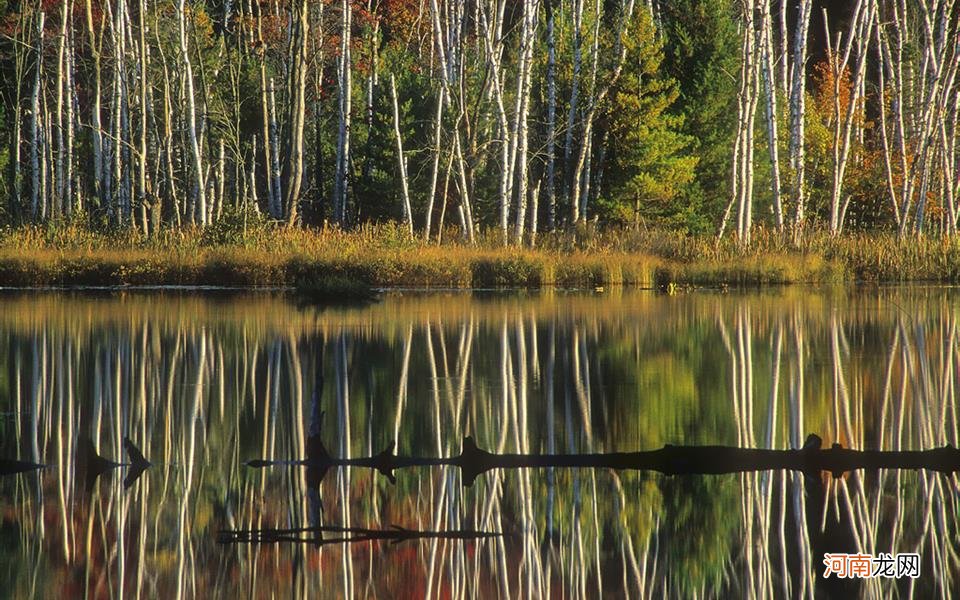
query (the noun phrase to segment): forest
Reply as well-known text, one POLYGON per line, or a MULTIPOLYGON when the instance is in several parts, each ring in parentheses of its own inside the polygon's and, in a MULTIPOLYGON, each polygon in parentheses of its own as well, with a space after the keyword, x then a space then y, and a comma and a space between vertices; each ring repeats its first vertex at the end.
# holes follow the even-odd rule
POLYGON ((7 226, 77 224, 95 231, 128 230, 148 237, 165 230, 202 229, 221 223, 272 222, 292 227, 353 229, 365 224, 394 222, 420 240, 438 239, 446 228, 467 244, 485 235, 505 244, 536 244, 537 235, 587 224, 729 237, 748 247, 759 230, 797 238, 804 232, 885 232, 899 237, 956 235, 960 171, 958 144, 960 38, 955 0, 561 0, 0 0, 0 222, 7 226))

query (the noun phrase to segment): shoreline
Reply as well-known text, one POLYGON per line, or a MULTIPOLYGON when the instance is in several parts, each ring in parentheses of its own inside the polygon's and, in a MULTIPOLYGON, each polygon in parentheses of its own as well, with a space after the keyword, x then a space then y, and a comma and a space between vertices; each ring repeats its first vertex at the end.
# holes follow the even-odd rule
POLYGON ((118 287, 211 289, 294 288, 303 283, 341 277, 376 288, 471 289, 494 289, 591 288, 620 285, 641 288, 662 288, 670 286, 742 286, 850 282, 839 265, 815 256, 776 255, 761 257, 745 257, 723 262, 713 261, 682 262, 636 253, 579 252, 563 253, 509 249, 465 251, 469 255, 446 259, 433 248, 392 253, 378 251, 346 257, 316 256, 299 253, 273 255, 241 249, 216 249, 188 255, 157 250, 98 250, 26 251, 16 256, 0 252, 0 288, 114 288, 118 287))
POLYGON ((439 245, 396 234, 395 229, 381 226, 346 232, 335 229, 303 230, 266 227, 214 241, 201 231, 150 238, 67 229, 48 232, 27 227, 0 233, 0 287, 33 288, 119 287, 252 288, 294 288, 337 279, 375 288, 460 289, 587 289, 610 286, 671 290, 686 287, 748 287, 795 284, 960 283, 960 242, 950 238, 899 239, 889 234, 854 234, 834 238, 814 232, 796 246, 778 234, 761 237, 745 250, 731 241, 661 232, 604 231, 586 235, 562 233, 541 236, 537 248, 499 245, 494 239, 482 239, 476 246, 450 242, 439 245))

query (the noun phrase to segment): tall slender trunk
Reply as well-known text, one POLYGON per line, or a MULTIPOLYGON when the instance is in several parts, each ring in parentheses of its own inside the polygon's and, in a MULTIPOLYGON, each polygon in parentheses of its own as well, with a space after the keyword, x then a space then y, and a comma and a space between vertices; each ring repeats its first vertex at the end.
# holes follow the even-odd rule
MULTIPOLYGON (((573 195, 573 188, 579 185, 578 178, 574 176, 573 161, 574 134, 576 123, 576 118, 579 107, 579 89, 582 64, 582 38, 583 0, 572 0, 573 42, 573 59, 570 97, 564 146, 564 181, 562 201, 567 203, 573 195)), ((569 207, 572 226, 579 220, 579 202, 571 202, 569 207)), ((585 134, 582 139, 586 139, 585 134)))
POLYGON ((546 169, 546 185, 548 228, 552 232, 556 226, 556 189, 555 185, 556 153, 556 54, 554 0, 546 0, 546 14, 547 21, 546 30, 548 52, 546 77, 547 81, 547 146, 546 169))
POLYGON ((431 172, 431 176, 430 191, 427 200, 427 204, 425 212, 424 239, 429 241, 431 233, 432 217, 439 175, 441 148, 442 121, 444 101, 444 86, 441 86, 438 92, 437 104, 435 112, 434 125, 433 150, 433 158, 431 172))
POLYGON ((41 139, 42 117, 40 111, 40 104, 42 69, 43 43, 43 28, 45 16, 42 10, 37 16, 36 60, 34 86, 31 101, 31 167, 32 177, 31 200, 31 216, 34 221, 40 219, 43 210, 42 203, 46 200, 42 199, 41 181, 42 175, 41 170, 42 152, 41 139))
POLYGON ((140 0, 139 5, 139 70, 140 76, 138 81, 140 110, 139 121, 139 146, 137 187, 138 201, 141 222, 140 226, 143 234, 149 234, 147 184, 147 145, 149 114, 148 89, 149 57, 149 51, 146 41, 147 22, 147 0, 140 0))
POLYGON ((19 92, 19 85, 18 88, 13 117, 14 123, 14 127, 11 146, 12 164, 12 192, 10 197, 9 208, 10 214, 12 218, 17 219, 21 218, 22 213, 21 198, 22 185, 21 162, 22 130, 22 122, 19 92))
POLYGON ((516 243, 522 243, 527 209, 528 183, 528 119, 530 96, 531 67, 539 0, 524 0, 523 23, 521 31, 521 50, 517 94, 517 110, 515 130, 516 168, 518 183, 516 223, 514 235, 516 243))
POLYGON ((101 62, 101 48, 102 34, 98 37, 94 30, 92 0, 85 0, 87 32, 90 50, 93 60, 93 87, 91 103, 91 142, 93 157, 93 178, 94 196, 99 207, 103 207, 107 201, 104 195, 103 169, 104 165, 101 114, 102 77, 101 62))
POLYGON ((406 163, 403 151, 403 147, 401 134, 398 102, 394 75, 391 74, 390 80, 392 104, 393 106, 394 128, 401 183, 402 199, 402 212, 404 221, 412 237, 413 234, 413 227, 411 205, 409 195, 407 176, 406 163))
POLYGON ((179 38, 180 50, 186 85, 187 115, 187 129, 193 162, 195 195, 197 211, 201 216, 200 226, 206 226, 206 199, 202 159, 198 142, 197 131, 196 109, 194 93, 192 62, 189 55, 187 43, 186 29, 185 0, 178 0, 177 11, 179 26, 179 38))
MULTIPOLYGON (((500 59, 502 43, 499 39, 499 33, 502 27, 495 5, 487 9, 486 3, 481 3, 479 9, 485 45, 487 52, 487 61, 489 72, 489 78, 492 84, 490 89, 495 101, 497 120, 500 138, 499 142, 500 156, 499 191, 499 225, 502 243, 508 244, 508 233, 510 203, 512 196, 513 172, 516 131, 511 129, 506 111, 503 90, 501 63, 500 59), (488 16, 488 12, 493 16, 493 21, 488 16)), ((518 93, 517 101, 521 100, 518 93)), ((519 116, 519 110, 515 114, 519 116)))
POLYGON ((334 221, 342 227, 346 227, 349 221, 348 206, 348 199, 350 156, 352 81, 351 39, 352 17, 352 6, 349 0, 341 0, 341 33, 340 56, 338 66, 338 88, 339 120, 333 202, 334 210, 334 221))
MULTIPOLYGON (((583 179, 589 177, 589 172, 585 171, 588 155, 590 151, 594 119, 597 111, 603 104, 608 94, 617 83, 622 72, 626 57, 626 48, 621 39, 629 33, 629 25, 633 17, 634 0, 627 0, 623 7, 617 34, 617 56, 614 69, 609 75, 598 93, 594 89, 587 107, 583 120, 583 129, 579 152, 572 174, 571 215, 574 224, 587 216, 581 210, 581 195, 584 188, 583 179)), ((596 75, 597 65, 596 59, 600 47, 595 43, 594 50, 594 80, 596 75)), ((597 2, 598 11, 601 3, 597 2)), ((599 35, 598 30, 594 35, 599 35)))
POLYGON ((795 235, 799 236, 805 220, 805 116, 807 41, 813 0, 801 0, 795 27, 793 52, 791 72, 792 76, 790 103, 791 122, 790 133, 790 164, 794 175, 793 190, 793 198, 795 206, 794 219, 795 235))
POLYGON ((834 87, 834 131, 833 154, 833 181, 830 206, 830 232, 835 235, 842 231, 844 207, 841 203, 842 188, 851 148, 851 137, 855 117, 861 112, 860 97, 867 61, 867 45, 872 35, 872 28, 875 21, 873 12, 876 8, 875 0, 858 0, 854 12, 841 58, 834 56, 829 57, 833 71, 834 87), (841 116, 841 86, 851 55, 855 49, 856 60, 852 85, 849 91, 849 102, 844 115, 841 116))
MULTIPOLYGON (((465 112, 462 104, 452 126, 453 149, 452 158, 456 160, 457 166, 457 184, 460 196, 460 204, 458 211, 464 236, 470 244, 474 242, 474 224, 470 199, 470 188, 466 172, 467 170, 461 140, 461 123, 464 119, 465 112)), ((437 0, 431 0, 430 5, 431 16, 433 23, 433 39, 441 73, 441 83, 444 89, 442 96, 448 110, 452 110, 452 102, 454 98, 452 90, 453 70, 446 57, 445 40, 441 23, 441 15, 437 0)), ((460 83, 464 84, 461 77, 460 83)), ((440 228, 442 229, 442 218, 440 228)))
POLYGON ((276 89, 274 79, 270 78, 268 82, 269 118, 269 142, 272 150, 270 154, 269 175, 272 185, 272 193, 270 198, 269 213, 273 219, 279 220, 283 219, 282 186, 280 156, 280 128, 277 122, 276 89))
POLYGON ((296 46, 290 79, 290 88, 294 94, 290 109, 290 136, 288 164, 289 180, 286 187, 286 197, 284 205, 284 216, 287 223, 291 225, 297 221, 299 197, 304 168, 304 153, 305 97, 307 77, 307 46, 309 35, 309 6, 307 0, 303 0, 297 5, 299 8, 295 16, 296 24, 296 46))
POLYGON ((74 126, 76 115, 75 111, 74 72, 74 64, 73 60, 74 52, 73 42, 74 38, 73 27, 67 29, 66 55, 65 62, 64 80, 66 111, 65 119, 66 121, 64 183, 64 203, 67 217, 72 216, 75 208, 75 197, 76 187, 74 183, 74 144, 75 130, 74 126))
POLYGON ((778 127, 776 78, 774 66, 774 51, 772 17, 770 9, 770 0, 762 0, 762 20, 761 29, 759 34, 763 64, 763 80, 766 97, 766 107, 768 146, 771 165, 771 182, 772 200, 775 223, 778 231, 782 231, 784 226, 781 192, 781 179, 779 153, 779 142, 778 127))
POLYGON ((279 178, 275 175, 274 166, 275 162, 274 157, 278 150, 275 143, 275 115, 271 113, 271 86, 268 82, 265 55, 266 47, 264 41, 262 29, 262 4, 257 3, 257 44, 259 56, 259 70, 262 137, 264 157, 264 168, 267 185, 267 195, 266 208, 272 219, 279 219, 280 193, 280 185, 279 178))
POLYGON ((57 69, 55 131, 55 144, 56 148, 55 171, 51 211, 55 218, 60 217, 64 211, 65 182, 64 178, 65 170, 64 125, 64 97, 66 46, 68 31, 68 8, 70 3, 66 0, 61 3, 60 26, 60 32, 58 44, 57 69))

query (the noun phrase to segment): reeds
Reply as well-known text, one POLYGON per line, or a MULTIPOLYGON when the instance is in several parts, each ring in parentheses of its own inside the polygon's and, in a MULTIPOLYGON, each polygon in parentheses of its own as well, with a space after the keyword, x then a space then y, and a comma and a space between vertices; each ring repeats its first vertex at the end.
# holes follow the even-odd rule
POLYGON ((147 239, 129 231, 97 232, 73 225, 43 228, 29 227, 0 231, 0 286, 94 285, 99 286, 207 285, 236 287, 289 286, 332 278, 353 279, 375 287, 529 288, 562 287, 705 285, 757 285, 807 283, 924 281, 929 282, 960 282, 960 243, 948 238, 901 239, 889 234, 857 234, 836 238, 817 232, 806 235, 798 244, 777 232, 760 233, 749 247, 741 248, 734 240, 684 236, 670 232, 600 231, 587 228, 541 236, 536 248, 504 246, 492 237, 481 237, 475 246, 459 242, 452 230, 442 245, 426 242, 391 224, 370 225, 348 232, 333 228, 307 230, 260 223, 241 227, 219 225, 203 230, 163 231, 147 239))

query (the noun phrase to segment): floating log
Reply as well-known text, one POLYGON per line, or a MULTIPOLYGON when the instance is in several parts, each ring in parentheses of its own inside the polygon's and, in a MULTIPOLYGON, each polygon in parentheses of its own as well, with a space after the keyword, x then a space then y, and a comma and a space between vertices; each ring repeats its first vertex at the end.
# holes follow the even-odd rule
POLYGON ((923 469, 945 473, 960 471, 960 451, 949 444, 941 448, 918 451, 852 450, 836 444, 823 450, 820 436, 811 433, 801 449, 780 450, 758 449, 724 446, 682 446, 666 445, 661 449, 649 451, 575 454, 501 454, 488 452, 477 447, 472 437, 465 437, 460 455, 451 457, 408 457, 395 455, 393 443, 377 455, 353 458, 332 458, 316 435, 307 442, 307 458, 291 460, 251 460, 245 464, 257 468, 276 466, 306 466, 311 474, 309 482, 318 484, 330 468, 348 466, 373 468, 395 483, 394 470, 405 468, 447 465, 461 468, 464 485, 471 486, 478 476, 493 469, 548 468, 607 468, 617 470, 654 471, 669 475, 685 475, 698 474, 715 475, 767 470, 791 470, 813 475, 826 471, 837 477, 848 471, 863 469, 923 469))

